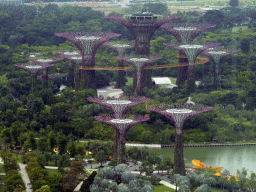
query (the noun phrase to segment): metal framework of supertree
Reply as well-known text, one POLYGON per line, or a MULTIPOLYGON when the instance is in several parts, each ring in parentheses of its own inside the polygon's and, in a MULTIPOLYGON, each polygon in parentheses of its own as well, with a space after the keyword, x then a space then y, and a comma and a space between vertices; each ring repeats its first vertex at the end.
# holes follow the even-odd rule
MULTIPOLYGON (((185 44, 190 42, 194 40, 194 38, 198 35, 203 31, 209 28, 214 27, 215 27, 215 25, 209 24, 186 23, 176 23, 172 24, 168 23, 161 26, 161 27, 169 32, 176 38, 179 43, 183 43, 185 44)), ((187 79, 187 71, 188 67, 186 66, 182 67, 179 67, 178 72, 178 74, 176 84, 177 85, 179 86, 182 83, 187 79)), ((179 63, 183 63, 188 62, 188 59, 185 57, 183 57, 184 53, 183 51, 179 51, 179 63)))
POLYGON ((154 61, 161 59, 163 58, 160 56, 155 56, 139 55, 135 55, 133 56, 118 56, 117 58, 130 64, 136 69, 137 79, 137 83, 135 91, 135 94, 139 96, 140 95, 142 95, 141 76, 144 75, 146 75, 142 73, 143 68, 147 65, 154 61))
MULTIPOLYGON (((50 57, 46 58, 40 57, 35 57, 31 56, 33 57, 29 57, 25 59, 36 63, 40 65, 41 64, 48 64, 46 63, 51 64, 57 62, 58 62, 64 59, 63 57, 50 57)), ((45 88, 49 87, 48 86, 48 68, 44 68, 46 69, 42 70, 43 86, 45 88)), ((52 64, 51 66, 53 66, 52 64)))
POLYGON ((37 75, 39 71, 46 69, 54 65, 47 63, 42 63, 38 64, 30 61, 27 63, 22 63, 14 64, 14 66, 18 67, 30 72, 31 74, 32 85, 31 88, 31 93, 35 93, 36 91, 37 79, 37 75))
POLYGON ((183 152, 183 127, 185 122, 191 118, 201 113, 203 113, 211 110, 214 108, 204 105, 203 105, 181 104, 159 104, 155 105, 146 105, 146 109, 160 114, 166 117, 172 121, 175 127, 175 145, 174 166, 174 173, 178 174, 185 175, 185 168, 183 152))
POLYGON ((190 42, 186 44, 183 44, 178 42, 176 43, 164 43, 164 44, 180 51, 183 51, 186 55, 188 59, 189 63, 188 68, 188 85, 187 89, 188 93, 194 92, 195 86, 194 74, 193 71, 195 63, 195 60, 198 55, 207 49, 216 47, 220 44, 219 43, 215 43, 199 42, 190 42))
POLYGON ((122 96, 118 98, 113 98, 109 97, 105 98, 102 96, 97 96, 95 97, 90 97, 86 99, 89 101, 98 104, 104 107, 112 112, 114 117, 117 118, 122 118, 122 117, 127 111, 133 107, 146 102, 150 100, 149 98, 142 96, 122 96))
MULTIPOLYGON (((167 15, 158 15, 150 13, 144 13, 146 12, 142 13, 121 16, 113 15, 109 15, 105 17, 111 19, 112 19, 122 24, 123 25, 128 28, 134 37, 136 54, 139 55, 150 55, 150 41, 153 34, 160 26, 169 21, 175 19, 179 18, 179 16, 167 15)), ((145 77, 143 81, 142 87, 151 85, 151 70, 147 70, 145 77)), ((133 80, 134 84, 134 88, 136 84, 136 79, 137 75, 135 73, 133 80)))
MULTIPOLYGON (((124 56, 128 50, 134 47, 134 43, 130 42, 106 42, 108 43, 104 43, 103 45, 108 47, 112 49, 117 52, 118 56, 124 56)), ((125 71, 123 70, 118 70, 117 87, 118 88, 125 86, 125 71)), ((119 63, 118 67, 124 67, 123 61, 119 59, 119 63)))
POLYGON ((148 116, 136 115, 125 115, 120 118, 116 118, 115 116, 111 115, 101 115, 103 116, 98 116, 94 117, 95 120, 103 122, 113 127, 116 131, 118 140, 116 141, 118 142, 117 149, 117 162, 118 164, 122 163, 126 163, 125 152, 125 139, 127 131, 133 126, 135 125, 146 121, 150 119, 149 118, 148 116))
POLYGON ((78 86, 77 85, 79 78, 77 78, 79 73, 79 67, 82 62, 82 57, 80 52, 79 51, 69 50, 67 51, 54 51, 54 53, 60 54, 62 57, 68 60, 69 60, 69 72, 68 76, 72 87, 75 87, 76 91, 78 86), (76 77, 75 79, 75 74, 76 73, 76 77), (76 68, 76 72, 75 72, 75 68, 76 68))
MULTIPOLYGON (((61 33, 57 33, 54 35, 65 38, 73 43, 79 50, 82 56, 82 65, 85 66, 95 66, 95 55, 97 50, 102 44, 111 39, 114 38, 121 36, 122 35, 114 33, 96 32, 65 32, 61 33)), ((82 73, 82 77, 81 84, 80 88, 91 88, 96 89, 95 84, 95 71, 91 70, 92 71, 87 71, 83 70, 82 73)))
POLYGON ((214 85, 215 88, 218 88, 220 84, 221 74, 219 69, 220 59, 231 54, 233 54, 239 52, 239 50, 233 49, 215 49, 213 50, 207 50, 203 52, 202 53, 208 57, 213 59, 215 64, 215 66, 214 85))

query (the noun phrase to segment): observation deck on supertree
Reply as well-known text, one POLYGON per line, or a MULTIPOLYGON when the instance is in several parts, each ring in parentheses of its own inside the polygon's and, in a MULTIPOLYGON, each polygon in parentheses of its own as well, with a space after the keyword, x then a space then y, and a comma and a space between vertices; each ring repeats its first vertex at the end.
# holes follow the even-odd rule
POLYGON ((202 53, 208 57, 213 59, 215 64, 215 70, 214 83, 214 87, 217 88, 219 87, 220 83, 221 75, 219 67, 220 62, 221 58, 222 58, 231 54, 233 54, 239 52, 239 50, 231 49, 215 49, 213 50, 207 50, 203 52, 202 53))
MULTIPOLYGON (((65 38, 73 43, 79 50, 82 56, 82 65, 85 66, 95 66, 95 55, 97 50, 102 44, 111 39, 114 38, 121 36, 122 35, 114 33, 94 32, 65 32, 61 33, 57 33, 54 35, 65 38)), ((87 88, 87 89, 91 88, 96 89, 95 82, 95 71, 91 70, 92 71, 87 71, 83 70, 82 73, 82 80, 80 89, 81 88, 87 88)))
POLYGON ((146 109, 160 114, 166 117, 172 121, 175 127, 175 145, 174 166, 174 173, 177 174, 185 175, 185 168, 183 152, 183 127, 185 122, 191 118, 201 113, 203 113, 211 110, 214 108, 204 105, 182 104, 158 104, 156 105, 152 105, 146 106, 146 109))
POLYGON ((135 91, 135 94, 139 96, 140 95, 142 95, 141 76, 144 75, 146 75, 141 72, 145 66, 150 64, 152 62, 163 58, 160 56, 154 56, 140 55, 136 55, 134 56, 118 56, 117 58, 130 64, 136 69, 137 77, 137 83, 135 91))
POLYGON ((61 56, 67 60, 69 60, 69 72, 68 76, 72 87, 75 87, 76 91, 78 87, 77 84, 78 83, 77 80, 79 80, 79 78, 77 78, 79 73, 79 67, 82 62, 82 57, 80 52, 79 51, 69 50, 67 51, 55 51, 53 52, 61 55, 61 56), (75 81, 75 76, 74 71, 76 67, 76 82, 75 81), (79 60, 79 62, 76 61, 79 60))
POLYGON ((97 97, 90 97, 86 99, 89 101, 98 104, 104 107, 112 112, 114 118, 122 118, 125 113, 130 109, 138 105, 146 102, 150 100, 149 98, 142 96, 122 96, 118 98, 113 98, 107 97, 109 98, 104 98, 103 96, 97 97))
MULTIPOLYGON (((128 42, 108 42, 104 44, 103 45, 108 47, 112 49, 117 52, 118 56, 124 56, 128 50, 134 47, 134 43, 128 42)), ((117 87, 118 88, 125 86, 125 71, 123 70, 118 70, 117 87)), ((118 67, 124 67, 123 60, 122 62, 119 58, 119 63, 118 67)))
POLYGON ((149 117, 140 115, 137 116, 133 115, 125 115, 120 118, 116 118, 115 116, 111 115, 101 115, 103 116, 98 116, 94 117, 95 120, 103 122, 113 127, 116 131, 118 140, 117 141, 118 145, 117 146, 117 162, 118 164, 122 163, 126 163, 125 152, 125 139, 127 131, 133 126, 135 125, 146 121, 149 120, 149 117))
MULTIPOLYGON (((25 59, 36 63, 40 65, 43 64, 48 64, 46 63, 51 64, 57 62, 58 62, 64 59, 63 57, 48 57, 46 58, 40 57, 31 56, 25 59)), ((48 68, 46 68, 42 70, 43 86, 45 88, 49 87, 48 86, 48 68)), ((53 66, 55 65, 50 65, 53 66)))
POLYGON ((194 92, 195 87, 195 83, 193 69, 194 69, 195 61, 196 57, 205 50, 211 48, 217 47, 220 44, 218 43, 199 42, 190 42, 186 44, 178 43, 165 43, 164 44, 180 51, 183 51, 186 55, 188 59, 189 63, 188 68, 188 79, 187 92, 190 93, 194 92))
MULTIPOLYGON (((168 23, 161 26, 161 27, 169 32, 176 38, 179 43, 181 43, 185 44, 190 42, 194 40, 194 38, 198 35, 203 31, 209 28, 214 27, 215 27, 215 25, 209 24, 186 23, 176 23, 172 24, 168 23)), ((187 71, 188 67, 186 66, 182 67, 179 67, 178 72, 178 74, 176 84, 177 85, 179 86, 182 83, 187 79, 186 74, 187 76, 187 71)), ((188 59, 182 55, 184 55, 184 52, 180 51, 179 54, 179 63, 184 63, 188 62, 188 59)))
POLYGON ((52 64, 46 63, 42 63, 38 64, 31 61, 27 62, 29 63, 22 63, 14 64, 14 66, 18 67, 30 72, 31 74, 31 79, 32 83, 31 88, 31 93, 35 93, 36 92, 36 88, 37 84, 36 85, 37 79, 37 75, 39 71, 46 69, 49 67, 53 66, 52 64))

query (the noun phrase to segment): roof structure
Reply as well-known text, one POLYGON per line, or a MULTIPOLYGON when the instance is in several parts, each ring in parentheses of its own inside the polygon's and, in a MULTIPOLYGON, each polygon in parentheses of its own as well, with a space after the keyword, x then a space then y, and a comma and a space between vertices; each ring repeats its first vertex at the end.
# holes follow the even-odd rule
POLYGON ((157 78, 156 77, 152 78, 152 82, 153 81, 156 83, 154 84, 161 85, 171 85, 172 83, 170 79, 171 78, 165 77, 159 77, 157 78))

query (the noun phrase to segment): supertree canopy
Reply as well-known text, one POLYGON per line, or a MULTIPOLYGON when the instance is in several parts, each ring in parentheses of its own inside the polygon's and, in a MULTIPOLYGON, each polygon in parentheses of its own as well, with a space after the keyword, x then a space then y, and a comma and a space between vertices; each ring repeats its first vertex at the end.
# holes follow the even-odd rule
MULTIPOLYGON (((214 27, 215 27, 215 25, 209 24, 186 23, 178 23, 170 24, 172 23, 168 23, 163 25, 162 24, 161 28, 165 29, 169 32, 176 38, 178 42, 186 44, 194 40, 194 38, 198 35, 203 31, 209 28, 214 27)), ((188 67, 187 66, 183 66, 178 68, 178 74, 176 84, 179 85, 184 82, 187 78, 186 76, 188 67)), ((184 54, 184 52, 183 51, 179 51, 179 63, 184 63, 188 62, 187 58, 183 56, 184 54)))
MULTIPOLYGON (((124 56, 128 50, 134 47, 134 43, 128 42, 123 42, 119 43, 115 42, 108 42, 104 44, 103 45, 108 47, 112 49, 118 53, 118 56, 124 56)), ((119 70, 118 73, 117 84, 117 88, 119 88, 125 86, 125 71, 123 70, 119 70)), ((119 59, 119 67, 124 67, 123 61, 119 59)))
POLYGON ((106 18, 112 19, 117 21, 125 26, 130 30, 134 37, 135 41, 135 48, 138 55, 149 55, 150 41, 151 38, 154 32, 162 25, 170 20, 179 18, 179 16, 166 15, 166 16, 151 14, 153 13, 143 13, 139 14, 134 14, 121 16, 113 15, 106 16, 106 18))
POLYGON ((36 83, 37 79, 37 75, 39 71, 46 69, 49 67, 53 66, 53 65, 48 63, 40 64, 38 64, 30 61, 27 63, 22 63, 14 64, 14 66, 21 68, 30 72, 31 74, 32 85, 31 86, 31 93, 35 93, 36 92, 36 88, 37 84, 36 83))
MULTIPOLYGON (((114 38, 121 36, 122 35, 114 33, 94 32, 65 32, 61 33, 57 33, 54 35, 65 38, 70 41, 76 46, 77 46, 82 56, 82 65, 87 67, 94 66, 95 66, 95 60, 94 62, 96 52, 97 50, 102 44, 111 39, 114 38)), ((91 88, 95 89, 95 72, 96 71, 93 70, 89 71, 83 71, 82 73, 82 77, 81 88, 91 88), (87 83, 84 82, 86 81, 87 83)))
POLYGON ((216 88, 218 87, 220 83, 221 75, 219 68, 220 60, 221 58, 229 55, 232 54, 239 52, 239 50, 231 49, 221 49, 223 50, 217 49, 213 49, 215 50, 207 50, 202 53, 205 55, 213 59, 215 63, 215 70, 214 83, 214 87, 216 88))
MULTIPOLYGON (((112 19, 120 23, 126 27, 128 28, 134 37, 136 54, 139 55, 150 55, 150 41, 153 34, 160 26, 169 21, 175 19, 179 18, 179 16, 168 15, 162 16, 164 15, 157 15, 152 13, 144 12, 142 13, 138 13, 121 16, 113 15, 109 15, 105 17, 111 19, 112 19)), ((141 82, 143 82, 142 87, 149 86, 151 82, 151 70, 148 70, 145 74, 145 79, 141 82)), ((133 80, 135 88, 135 85, 137 80, 136 79, 137 76, 135 75, 133 80)))
MULTIPOLYGON (((57 62, 58 62, 64 59, 63 57, 46 57, 48 58, 41 57, 37 57, 31 56, 25 59, 33 62, 34 62, 38 64, 48 64, 46 63, 51 64, 57 62)), ((42 70, 43 86, 45 88, 49 87, 48 86, 48 68, 46 68, 42 70)), ((51 66, 53 66, 52 64, 51 66)))
POLYGON ((142 94, 141 79, 141 75, 145 75, 146 74, 141 74, 141 72, 145 66, 156 60, 161 59, 163 58, 159 56, 154 56, 140 55, 136 55, 134 56, 118 56, 117 58, 130 64, 136 69, 137 77, 137 84, 135 92, 137 95, 141 95, 142 94))
POLYGON ((211 107, 203 105, 181 104, 159 104, 155 105, 146 105, 146 109, 160 114, 166 117, 172 121, 174 125, 176 130, 175 139, 175 145, 174 166, 174 173, 178 174, 185 175, 185 167, 183 153, 183 127, 185 122, 194 116, 195 116, 201 113, 209 111, 213 109, 213 107, 211 107))
POLYGON ((193 71, 196 57, 205 50, 211 48, 213 48, 219 45, 219 43, 215 43, 197 42, 191 42, 186 44, 178 43, 166 43, 164 44, 180 51, 184 51, 187 57, 189 62, 188 69, 188 85, 187 89, 188 93, 194 92, 195 86, 194 75, 193 71))
POLYGON ((117 158, 117 162, 118 164, 122 163, 126 163, 125 152, 125 139, 127 131, 133 126, 135 125, 146 121, 149 120, 149 117, 145 116, 124 115, 120 118, 116 118, 115 116, 111 115, 101 115, 103 116, 98 116, 94 117, 95 120, 103 122, 111 126, 116 130, 118 137, 117 158))
POLYGON ((111 97, 105 98, 101 96, 99 97, 95 96, 97 97, 90 97, 86 99, 91 102, 96 103, 106 108, 112 112, 114 117, 117 118, 122 118, 123 115, 130 109, 135 106, 146 102, 150 100, 149 98, 142 96, 137 97, 133 96, 122 96, 118 98, 109 98, 111 97))

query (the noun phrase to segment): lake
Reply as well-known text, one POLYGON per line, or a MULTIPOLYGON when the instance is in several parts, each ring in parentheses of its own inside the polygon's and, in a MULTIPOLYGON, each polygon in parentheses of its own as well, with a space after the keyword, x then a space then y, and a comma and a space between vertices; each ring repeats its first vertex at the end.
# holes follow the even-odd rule
MULTIPOLYGON (((184 158, 186 158, 185 162, 186 166, 190 166, 193 167, 193 164, 190 162, 194 159, 199 160, 207 165, 205 166, 222 167, 230 171, 231 175, 236 174, 238 168, 240 171, 244 166, 248 170, 246 175, 250 176, 251 172, 252 171, 256 173, 256 146, 224 146, 222 147, 199 147, 187 148, 189 147, 184 148, 184 158)), ((164 148, 160 149, 149 149, 157 152, 160 156, 160 153, 163 157, 170 156, 173 160, 174 154, 174 148, 164 148)))

